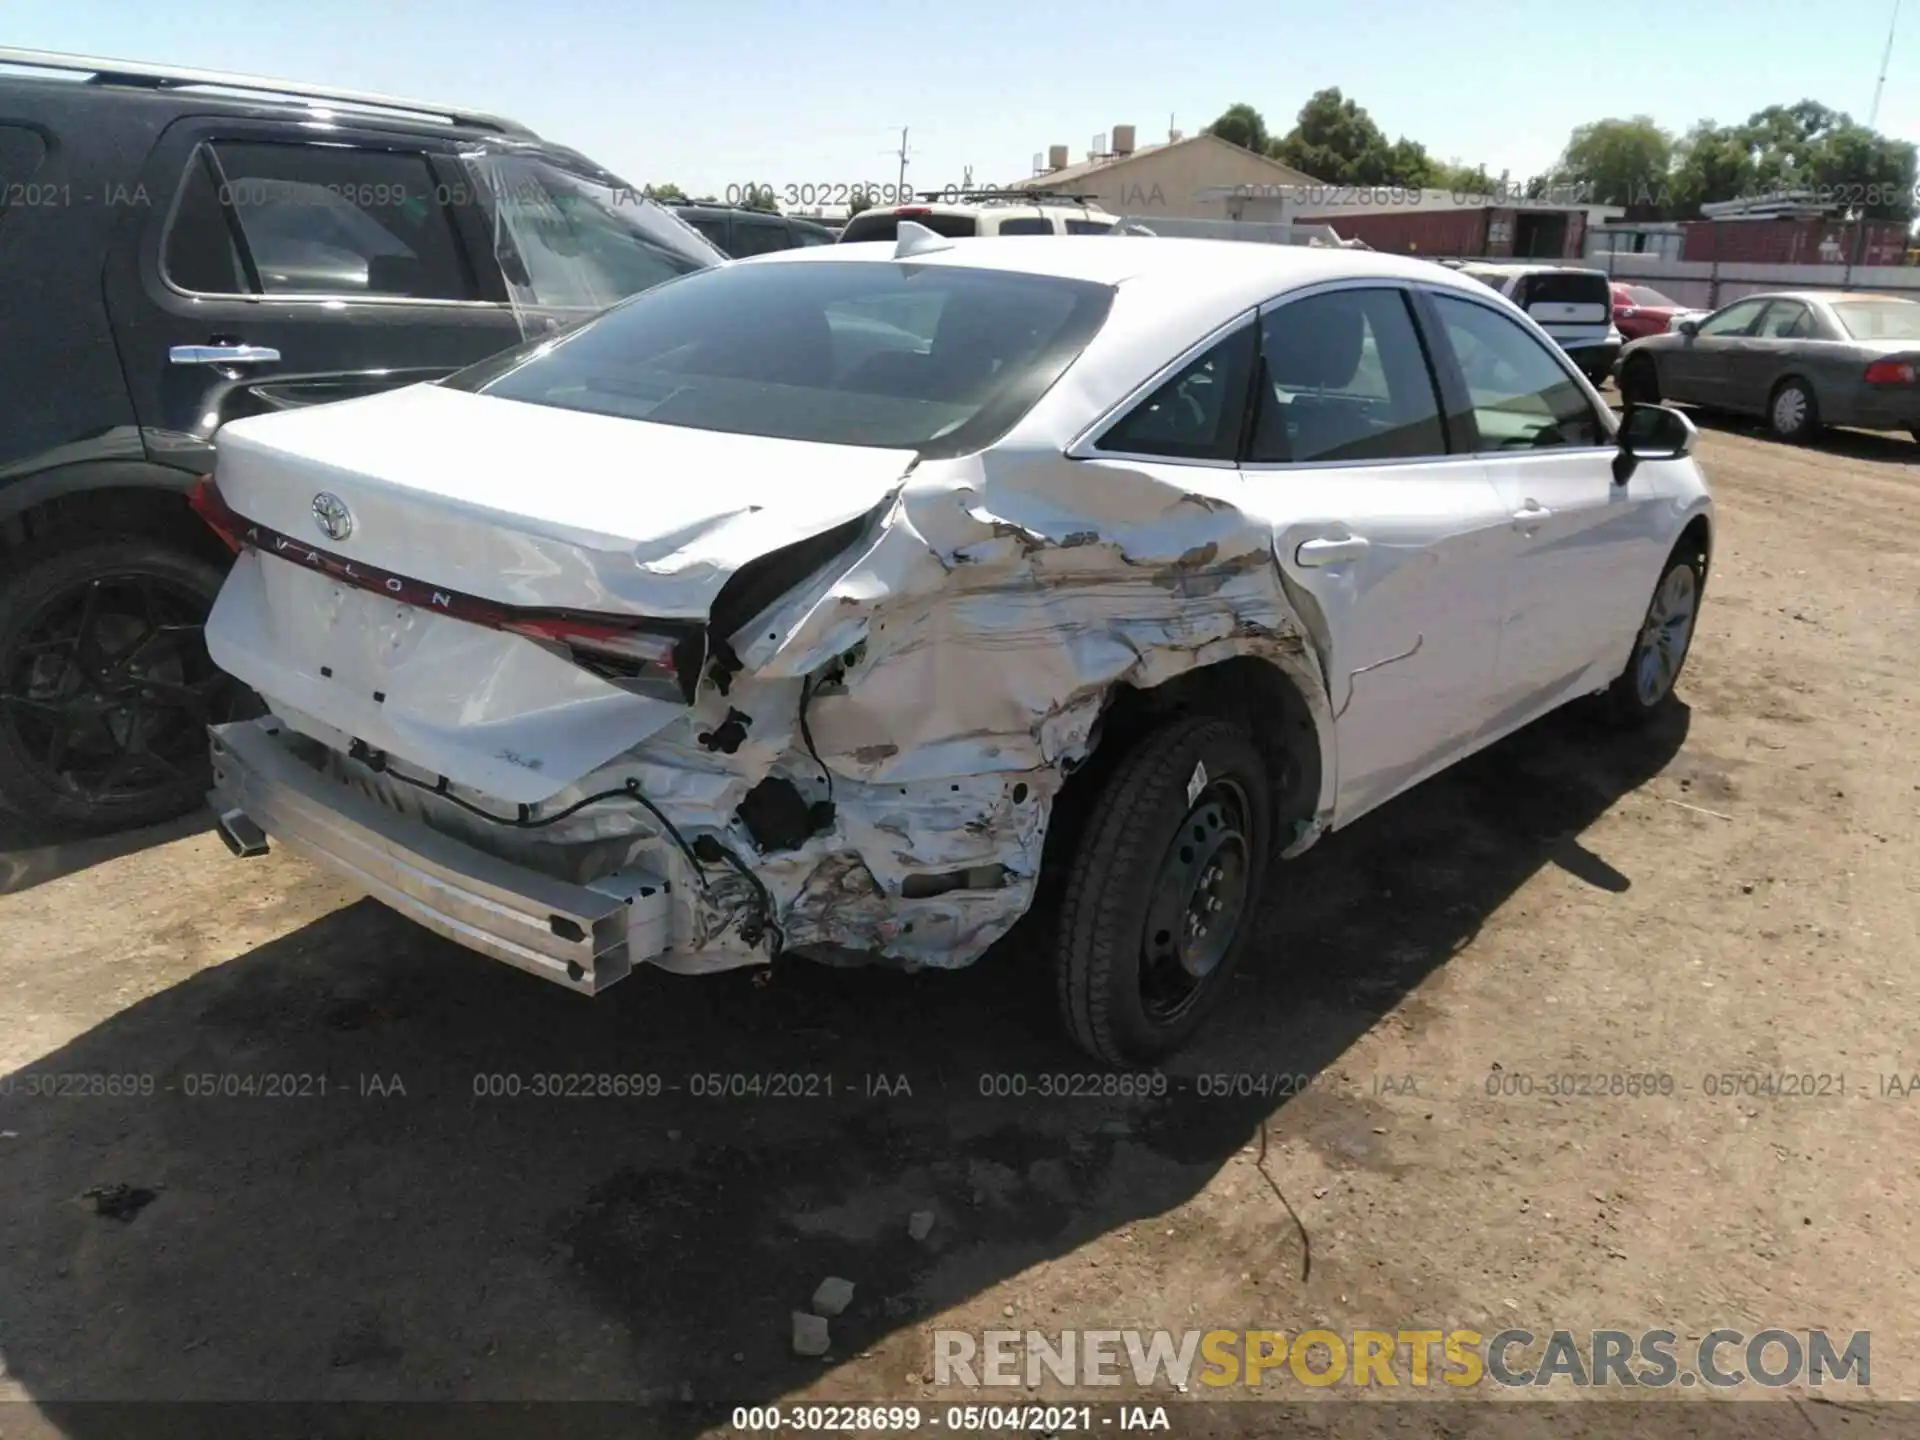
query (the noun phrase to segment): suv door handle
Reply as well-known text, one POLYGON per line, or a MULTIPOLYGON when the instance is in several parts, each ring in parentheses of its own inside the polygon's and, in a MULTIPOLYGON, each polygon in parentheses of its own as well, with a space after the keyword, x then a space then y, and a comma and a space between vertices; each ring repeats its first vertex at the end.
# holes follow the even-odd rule
POLYGON ((170 363, 180 365, 243 364, 278 363, 281 359, 281 353, 275 348, 240 344, 218 344, 214 345, 182 345, 171 347, 169 354, 170 363))
POLYGON ((1304 567, 1317 567, 1338 564, 1364 557, 1370 549, 1369 540, 1356 536, 1342 539, 1315 539, 1301 543, 1296 552, 1296 562, 1304 567))

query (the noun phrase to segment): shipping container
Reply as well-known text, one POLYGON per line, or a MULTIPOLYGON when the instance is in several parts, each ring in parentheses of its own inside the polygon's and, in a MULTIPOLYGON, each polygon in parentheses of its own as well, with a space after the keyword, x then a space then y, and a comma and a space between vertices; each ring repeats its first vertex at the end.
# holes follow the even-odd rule
POLYGON ((1856 223, 1805 219, 1686 221, 1683 260, 1741 264, 1901 265, 1905 260, 1908 239, 1907 226, 1898 220, 1867 221, 1863 240, 1856 223))

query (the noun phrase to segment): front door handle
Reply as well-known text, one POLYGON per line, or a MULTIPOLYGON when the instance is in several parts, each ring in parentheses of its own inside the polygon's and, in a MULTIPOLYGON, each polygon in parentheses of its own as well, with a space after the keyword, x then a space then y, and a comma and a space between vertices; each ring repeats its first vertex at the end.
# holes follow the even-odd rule
POLYGON ((1362 536, 1340 539, 1316 539, 1303 542, 1296 551, 1296 562, 1304 567, 1316 567, 1334 565, 1364 557, 1370 548, 1369 541, 1362 536))
POLYGON ((170 362, 177 365, 217 365, 278 363, 281 359, 280 351, 272 347, 237 344, 215 344, 211 345, 182 345, 171 347, 169 354, 170 362))
POLYGON ((1552 511, 1539 505, 1537 501, 1529 499, 1520 510, 1514 511, 1511 517, 1514 529, 1531 534, 1540 524, 1552 516, 1552 511))

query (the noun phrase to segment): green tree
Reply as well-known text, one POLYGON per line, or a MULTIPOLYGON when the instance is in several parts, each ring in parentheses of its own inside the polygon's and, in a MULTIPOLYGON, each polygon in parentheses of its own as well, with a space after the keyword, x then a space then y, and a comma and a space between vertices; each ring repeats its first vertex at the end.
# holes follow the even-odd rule
POLYGON ((1244 103, 1231 104, 1208 128, 1206 132, 1256 153, 1266 154, 1272 142, 1264 119, 1259 111, 1244 103))
POLYGON ((677 184, 669 183, 662 184, 651 184, 644 187, 643 193, 648 197, 662 204, 684 204, 689 202, 685 193, 677 184))
POLYGON ((1623 119, 1605 119, 1575 128, 1554 171, 1555 182, 1577 188, 1580 195, 1594 203, 1624 206, 1647 215, 1656 212, 1667 199, 1664 193, 1673 166, 1674 138, 1646 115, 1623 119))
POLYGON ((1674 164, 1668 187, 1668 202, 1662 209, 1668 219, 1699 219, 1701 205, 1731 200, 1755 191, 1755 169, 1749 135, 1743 127, 1721 125, 1709 119, 1697 122, 1675 145, 1674 164))
POLYGON ((1437 168, 1423 146, 1404 137, 1390 142, 1368 112, 1336 88, 1327 88, 1312 95, 1300 111, 1294 129, 1268 148, 1271 156, 1315 178, 1337 184, 1416 187, 1433 183, 1437 168))
POLYGON ((1911 219, 1915 211, 1916 146, 1849 123, 1824 136, 1810 161, 1810 183, 1819 199, 1829 199, 1870 219, 1911 219))
POLYGON ((873 207, 876 202, 869 192, 855 192, 848 202, 848 218, 850 219, 873 207))
POLYGON ((1457 194, 1464 200, 1471 198, 1493 198, 1500 194, 1500 181, 1489 174, 1483 163, 1470 166, 1458 161, 1436 162, 1431 185, 1457 194))
POLYGON ((755 186, 750 185, 744 188, 739 204, 741 208, 779 213, 777 198, 771 185, 755 186))

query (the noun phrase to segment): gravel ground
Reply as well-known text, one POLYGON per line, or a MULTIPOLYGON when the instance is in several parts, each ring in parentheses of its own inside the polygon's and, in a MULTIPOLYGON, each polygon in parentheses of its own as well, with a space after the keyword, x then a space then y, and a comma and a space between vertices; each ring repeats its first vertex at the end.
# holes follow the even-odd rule
MULTIPOLYGON (((1034 1077, 1087 1069, 1057 1034, 1038 944, 1021 933, 969 972, 913 978, 783 964, 767 977, 639 975, 592 1003, 446 945, 286 857, 235 863, 200 823, 80 846, 0 842, 0 1350, 6 1433, 116 1434, 109 1415, 63 1402, 119 1400, 686 1399, 723 1406, 816 1398, 982 1400, 928 1383, 933 1328, 1604 1329, 1872 1331, 1872 1386, 1830 1398, 1920 1399, 1920 1149, 1920 1054, 1916 804, 1920 799, 1920 449, 1903 439, 1847 433, 1800 450, 1720 427, 1701 446, 1722 510, 1716 566, 1679 709, 1655 734, 1625 740, 1571 713, 1550 718, 1377 812, 1287 868, 1237 998, 1155 1098, 1041 1098, 1034 1077), (789 1318, 830 1274, 856 1284, 824 1359, 792 1355, 789 1318), (627 1098, 532 1098, 543 1074, 631 1076, 627 1098), (1719 1075, 1814 1076, 1811 1095, 1711 1094, 1719 1075), (1201 1097, 1202 1075, 1310 1075, 1234 1098, 1201 1097), (787 1097, 696 1094, 745 1074, 803 1077, 787 1097), (1672 1094, 1613 1095, 1612 1074, 1671 1077, 1672 1094), (1598 1094, 1546 1095, 1555 1074, 1600 1077, 1598 1094), (220 1076, 251 1077, 254 1094, 206 1095, 220 1076), (935 1214, 923 1241, 907 1233, 913 1211, 935 1214)), ((1746 1411, 1743 1434, 1884 1433, 1895 1420, 1807 1402, 1746 1411)), ((1555 1433, 1642 1433, 1639 1407, 1584 1406, 1555 1433)), ((1195 1415, 1183 1433, 1272 1428, 1245 1409, 1195 1415)), ((1461 1411, 1435 1406, 1400 1425, 1458 1434, 1461 1411)), ((700 1432, 698 1405, 665 1428, 700 1432)))

